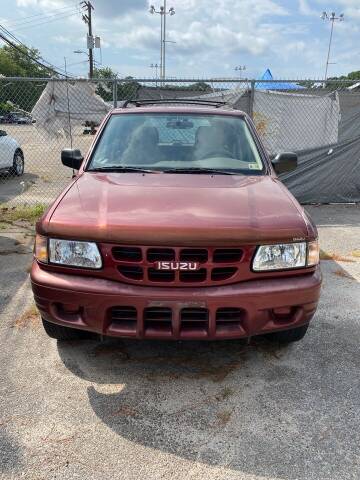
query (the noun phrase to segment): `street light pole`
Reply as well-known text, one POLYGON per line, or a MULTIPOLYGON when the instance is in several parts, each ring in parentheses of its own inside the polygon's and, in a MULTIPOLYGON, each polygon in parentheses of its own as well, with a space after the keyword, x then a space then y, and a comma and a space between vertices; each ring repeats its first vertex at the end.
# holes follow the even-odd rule
POLYGON ((158 70, 159 66, 156 62, 155 64, 151 64, 150 67, 153 71, 153 76, 154 74, 154 70, 155 68, 155 73, 156 85, 157 88, 158 73, 158 70))
POLYGON ((160 14, 161 20, 161 37, 160 60, 160 78, 163 79, 166 77, 166 45, 167 41, 166 38, 166 17, 169 13, 171 16, 175 14, 174 8, 172 7, 167 10, 166 3, 167 0, 163 0, 163 6, 157 11, 153 5, 151 5, 149 10, 151 14, 156 14, 154 13, 160 14))
POLYGON ((164 43, 164 32, 163 28, 164 22, 164 7, 160 7, 161 28, 161 39, 160 58, 160 78, 163 78, 163 61, 164 43))
POLYGON ((242 77, 242 71, 245 71, 246 70, 246 66, 245 65, 243 66, 236 66, 234 70, 239 72, 239 79, 243 78, 242 77))
POLYGON ((325 71, 325 75, 324 80, 326 81, 327 79, 328 69, 330 62, 330 57, 332 41, 333 36, 334 22, 337 21, 344 21, 344 15, 343 13, 339 15, 339 17, 336 16, 335 12, 333 12, 329 15, 325 10, 321 15, 321 19, 325 21, 327 20, 331 22, 331 27, 329 43, 327 57, 325 71))
POLYGON ((164 16, 163 26, 164 30, 163 37, 163 63, 162 68, 163 66, 162 78, 165 78, 166 66, 166 0, 164 0, 164 13, 163 18, 164 16))

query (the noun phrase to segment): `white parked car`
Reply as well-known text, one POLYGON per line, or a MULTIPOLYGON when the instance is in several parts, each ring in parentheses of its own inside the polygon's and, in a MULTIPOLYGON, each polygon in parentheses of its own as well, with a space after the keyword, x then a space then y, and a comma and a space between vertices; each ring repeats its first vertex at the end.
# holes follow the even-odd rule
POLYGON ((0 130, 0 172, 7 171, 13 175, 19 176, 24 173, 24 155, 20 146, 18 142, 12 137, 8 135, 5 130, 0 130))

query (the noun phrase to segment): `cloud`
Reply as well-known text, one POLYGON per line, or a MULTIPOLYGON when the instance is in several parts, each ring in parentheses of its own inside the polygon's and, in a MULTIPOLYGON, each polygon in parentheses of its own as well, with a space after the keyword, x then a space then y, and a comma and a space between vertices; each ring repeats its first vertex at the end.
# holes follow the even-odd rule
POLYGON ((93 0, 93 5, 96 10, 96 14, 106 18, 110 18, 119 17, 130 11, 146 11, 148 5, 147 0, 93 0))
MULTIPOLYGON (((345 22, 336 24, 331 58, 337 63, 332 66, 332 72, 341 74, 356 69, 358 53, 355 47, 359 32, 360 0, 336 0, 329 6, 328 0, 211 0, 168 0, 167 5, 176 9, 176 15, 167 18, 167 39, 177 43, 167 44, 167 74, 177 76, 213 76, 234 75, 234 65, 247 65, 246 75, 256 76, 270 66, 275 76, 313 77, 323 74, 323 66, 326 56, 330 24, 321 22, 319 17, 323 9, 335 9, 336 13, 345 12, 345 22)), ((149 64, 159 63, 160 37, 160 16, 149 14, 149 6, 152 2, 158 10, 163 0, 91 0, 94 6, 94 34, 102 36, 103 64, 112 66, 123 75, 149 75, 149 64)), ((86 26, 77 15, 42 27, 24 30, 23 41, 41 49, 41 53, 55 64, 61 62, 64 54, 69 58, 69 62, 75 62, 78 58, 73 55, 73 49, 86 49, 86 26)), ((75 6, 75 0, 17 0, 8 3, 12 5, 7 14, 13 19, 40 13, 52 13, 57 8, 75 6)), ((74 71, 82 72, 81 67, 74 67, 74 71)), ((96 50, 97 60, 101 53, 96 50)))
POLYGON ((61 35, 55 35, 57 36, 53 36, 52 38, 55 42, 63 44, 68 44, 68 45, 72 43, 72 39, 70 37, 61 35))
POLYGON ((315 16, 320 15, 319 11, 315 9, 311 8, 307 0, 299 0, 299 11, 302 15, 311 16, 315 16))
MULTIPOLYGON (((274 32, 269 24, 263 27, 261 22, 270 16, 275 17, 288 15, 288 11, 273 0, 244 0, 235 6, 233 0, 219 0, 211 4, 206 0, 175 0, 170 4, 175 7, 176 14, 168 19, 167 26, 167 38, 177 43, 173 50, 177 53, 183 55, 192 55, 204 52, 215 51, 219 54, 229 55, 234 52, 242 53, 246 52, 255 55, 261 54, 268 46, 269 42, 274 40, 274 32)), ((119 31, 113 34, 113 44, 134 49, 140 49, 151 50, 158 49, 160 34, 160 24, 158 15, 150 15, 146 11, 136 14, 124 15, 119 22, 119 31)))

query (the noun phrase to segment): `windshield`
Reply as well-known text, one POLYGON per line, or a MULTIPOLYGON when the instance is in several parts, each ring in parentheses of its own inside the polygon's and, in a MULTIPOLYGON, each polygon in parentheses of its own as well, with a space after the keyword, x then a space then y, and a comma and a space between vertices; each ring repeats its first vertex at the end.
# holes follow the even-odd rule
POLYGON ((241 117, 214 115, 192 114, 179 114, 175 113, 163 114, 152 113, 146 114, 133 114, 113 115, 109 120, 97 144, 87 169, 91 170, 112 169, 126 170, 126 167, 156 171, 174 172, 184 170, 199 172, 206 170, 223 171, 248 175, 262 174, 263 164, 252 136, 246 123, 241 117))

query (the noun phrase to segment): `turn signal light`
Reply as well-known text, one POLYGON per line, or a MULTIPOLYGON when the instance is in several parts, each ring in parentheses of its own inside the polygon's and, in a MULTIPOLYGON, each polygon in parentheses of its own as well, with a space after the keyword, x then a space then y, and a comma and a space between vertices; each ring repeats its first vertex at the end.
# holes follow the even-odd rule
POLYGON ((44 263, 48 263, 48 242, 46 237, 37 234, 35 240, 34 253, 35 259, 39 262, 44 263))
POLYGON ((320 249, 318 240, 314 240, 316 241, 310 242, 308 244, 307 266, 313 266, 318 264, 319 263, 320 249))

